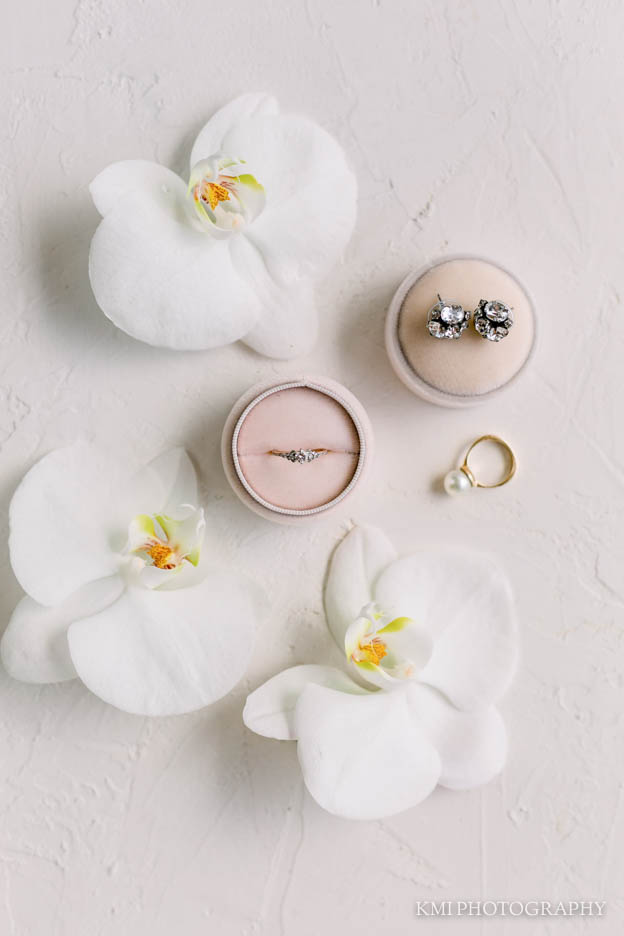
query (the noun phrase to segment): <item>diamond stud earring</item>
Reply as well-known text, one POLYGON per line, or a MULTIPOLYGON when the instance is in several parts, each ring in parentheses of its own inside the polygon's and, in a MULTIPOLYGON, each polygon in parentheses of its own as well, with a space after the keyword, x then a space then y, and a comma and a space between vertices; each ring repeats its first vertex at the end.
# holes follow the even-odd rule
POLYGON ((438 293, 438 302, 428 311, 427 326, 430 336, 439 339, 458 339, 468 326, 471 313, 458 304, 446 301, 438 293))
POLYGON ((474 325, 477 332, 484 338, 497 343, 507 336, 514 323, 513 310, 500 300, 486 300, 482 299, 474 313, 474 325))

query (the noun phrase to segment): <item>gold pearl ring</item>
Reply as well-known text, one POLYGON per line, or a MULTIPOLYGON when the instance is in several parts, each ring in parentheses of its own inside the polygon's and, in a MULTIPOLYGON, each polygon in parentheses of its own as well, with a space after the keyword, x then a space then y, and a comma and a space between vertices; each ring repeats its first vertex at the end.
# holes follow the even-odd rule
POLYGON ((444 479, 444 488, 448 494, 453 495, 465 492, 473 487, 490 489, 502 486, 509 482, 513 477, 516 471, 517 463, 515 456, 509 444, 498 436, 490 434, 486 434, 475 440, 468 449, 463 462, 460 467, 449 472, 444 479), (477 479, 469 464, 470 455, 479 444, 486 441, 493 442, 503 450, 507 458, 507 470, 502 478, 494 482, 482 482, 477 479))

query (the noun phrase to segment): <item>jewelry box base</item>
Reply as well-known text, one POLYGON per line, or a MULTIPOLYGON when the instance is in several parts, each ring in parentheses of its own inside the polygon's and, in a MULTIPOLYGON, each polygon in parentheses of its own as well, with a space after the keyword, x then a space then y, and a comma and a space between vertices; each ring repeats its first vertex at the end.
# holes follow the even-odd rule
POLYGON ((456 257, 443 260, 408 275, 395 294, 387 314, 385 331, 386 349, 393 368, 400 379, 414 394, 431 403, 452 408, 470 407, 487 401, 515 382, 524 371, 534 351, 536 332, 534 305, 528 293, 512 274, 492 262, 472 257, 456 257), (491 342, 481 337, 471 324, 458 339, 436 339, 427 330, 427 313, 438 299, 438 292, 445 301, 460 303, 466 310, 475 310, 481 299, 502 301, 513 308, 514 324, 507 337, 498 342, 491 342))

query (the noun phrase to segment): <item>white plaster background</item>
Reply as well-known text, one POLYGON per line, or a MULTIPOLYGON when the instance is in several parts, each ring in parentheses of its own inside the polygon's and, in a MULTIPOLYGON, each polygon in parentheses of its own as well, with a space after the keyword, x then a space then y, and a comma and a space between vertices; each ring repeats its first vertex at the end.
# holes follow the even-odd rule
POLYGON ((192 716, 158 720, 130 717, 106 706, 77 684, 36 688, 0 676, 0 931, 3 936, 313 936, 328 934, 620 933, 624 914, 623 539, 624 502, 622 243, 624 148, 622 3, 575 0, 449 2, 371 0, 115 2, 111 0, 25 0, 4 4, 0 32, 2 78, 0 407, 3 620, 19 596, 6 555, 6 505, 21 474, 48 450, 84 434, 122 451, 140 449, 147 459, 171 444, 186 444, 196 460, 205 491, 214 550, 267 582, 273 610, 244 683, 213 708, 192 716), (401 548, 451 540, 499 553, 513 576, 522 623, 523 665, 503 707, 513 743, 506 773, 483 790, 462 794, 439 791, 420 808, 383 822, 354 824, 324 814, 302 789, 294 747, 248 734, 240 719, 245 693, 285 665, 330 658, 320 601, 326 557, 352 519, 382 524, 401 548), (132 157, 154 158, 184 173, 191 140, 211 111, 239 92, 273 90, 287 108, 306 112, 338 135, 361 183, 359 223, 345 260, 321 290, 322 336, 316 351, 294 366, 265 360, 240 346, 196 354, 153 350, 119 333, 97 310, 86 277, 87 247, 97 221, 86 185, 110 161, 132 157), (346 383, 366 404, 375 424, 379 452, 368 492, 345 518, 296 531, 272 525, 245 511, 227 488, 218 457, 219 430, 234 399, 257 379, 303 371, 328 374, 346 383), (527 284, 537 299, 540 351, 520 384, 482 409, 446 412, 415 400, 392 375, 382 345, 383 316, 392 292, 407 270, 445 254, 469 251, 499 259, 527 284), (417 898, 606 898, 609 918, 601 921, 428 921, 414 916, 417 898), (500 492, 448 500, 434 486, 472 437, 493 430, 512 439, 521 463, 518 480, 500 492))

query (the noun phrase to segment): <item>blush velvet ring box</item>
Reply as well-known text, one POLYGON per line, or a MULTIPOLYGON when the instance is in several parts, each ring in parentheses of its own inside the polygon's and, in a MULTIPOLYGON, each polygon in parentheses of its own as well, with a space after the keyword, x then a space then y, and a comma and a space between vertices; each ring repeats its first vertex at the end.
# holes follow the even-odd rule
POLYGON ((387 354, 397 375, 412 392, 429 402, 448 407, 468 407, 486 401, 514 382, 525 370, 535 345, 536 327, 534 307, 529 294, 513 275, 492 262, 472 257, 454 257, 442 261, 409 275, 399 287, 388 310, 385 333, 387 354), (475 330, 472 320, 459 339, 442 340, 431 337, 427 327, 428 312, 438 300, 438 295, 473 312, 482 300, 500 301, 512 308, 514 323, 507 336, 499 343, 486 340, 475 330))
POLYGON ((345 503, 362 487, 372 456, 373 435, 369 419, 362 405, 347 388, 327 377, 299 377, 255 385, 238 400, 227 418, 222 437, 222 457, 225 473, 234 491, 248 507, 263 517, 278 522, 298 524, 322 516, 345 503))

